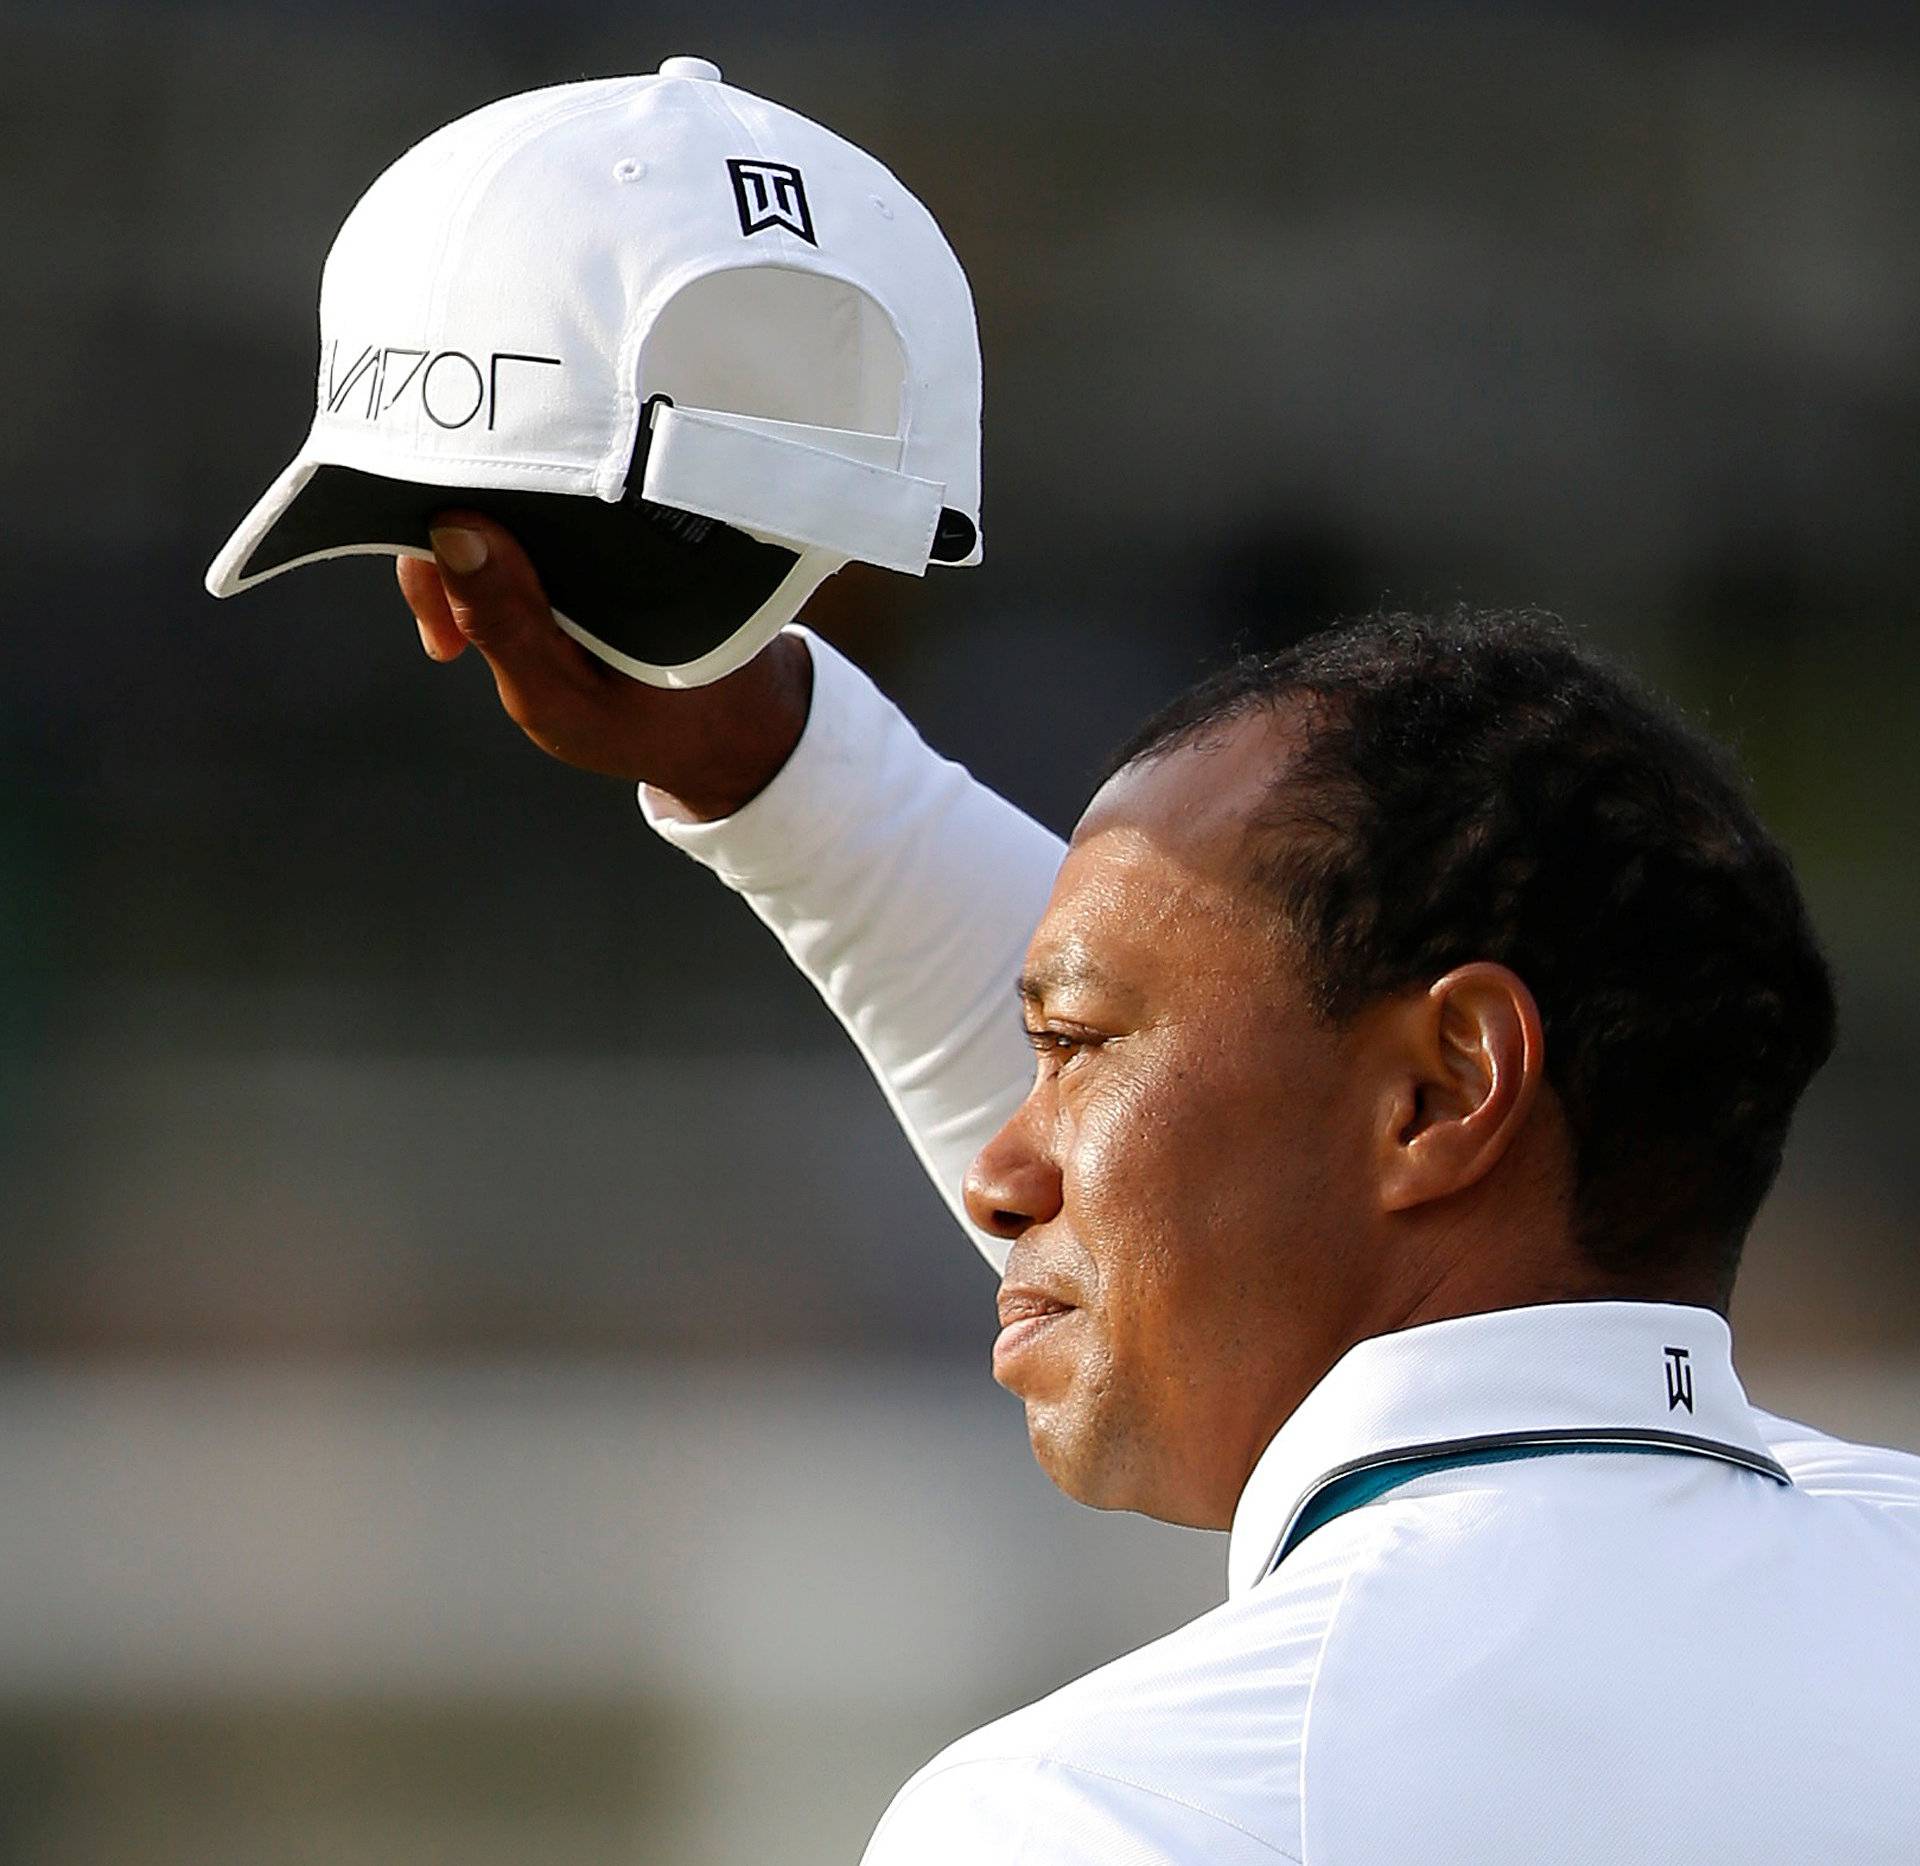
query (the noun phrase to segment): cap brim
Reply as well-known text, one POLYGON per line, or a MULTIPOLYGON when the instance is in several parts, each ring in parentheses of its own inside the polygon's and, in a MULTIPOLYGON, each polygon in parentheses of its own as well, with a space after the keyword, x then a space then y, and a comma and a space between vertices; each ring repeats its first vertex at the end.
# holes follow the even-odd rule
MULTIPOLYGON (((615 505, 588 495, 432 485, 301 458, 287 468, 247 516, 209 567, 205 585, 215 597, 230 596, 303 564, 360 554, 432 556, 429 525, 436 514, 454 508, 479 511, 513 532, 536 568, 550 602, 573 635, 613 664, 649 678, 664 670, 706 667, 803 567, 803 554, 716 521, 630 497, 615 505)), ((834 565, 826 563, 806 581, 808 592, 834 565)))

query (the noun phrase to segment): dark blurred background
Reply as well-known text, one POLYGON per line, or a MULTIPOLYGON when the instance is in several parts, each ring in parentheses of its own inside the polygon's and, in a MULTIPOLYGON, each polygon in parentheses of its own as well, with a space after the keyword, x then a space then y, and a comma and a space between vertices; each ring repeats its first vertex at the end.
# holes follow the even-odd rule
POLYGON ((1540 603, 1577 622, 1733 743, 1798 863, 1840 977, 1845 1030, 1751 1250, 1734 1321, 1756 1399, 1920 1448, 1920 1168, 1912 1144, 1920 741, 1920 15, 1898 6, 846 7, 809 19, 770 6, 11 4, 0 18, 0 318, 8 408, 0 442, 0 1486, 0 1860, 850 1858, 894 1784, 941 1741, 1217 1597, 1217 1542, 1073 1510, 1027 1466, 1017 1410, 986 1381, 992 1282, 923 1183, 839 1031, 746 911, 646 831, 627 788, 549 764, 499 717, 483 668, 427 664, 383 561, 324 565, 219 606, 200 589, 205 562, 297 445, 309 419, 319 264, 353 199, 411 141, 498 94, 693 54, 875 151, 940 218, 976 287, 986 376, 985 565, 924 580, 843 572, 807 612, 909 708, 931 740, 1064 830, 1105 751, 1152 705, 1234 646, 1274 644, 1375 601, 1540 603))

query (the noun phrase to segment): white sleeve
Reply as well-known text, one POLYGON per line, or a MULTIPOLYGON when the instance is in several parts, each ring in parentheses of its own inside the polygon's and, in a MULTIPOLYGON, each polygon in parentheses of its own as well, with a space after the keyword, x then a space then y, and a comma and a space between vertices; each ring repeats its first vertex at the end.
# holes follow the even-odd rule
POLYGON ((643 784, 639 802, 648 823, 742 895, 832 1007, 873 1071, 921 1162, 974 1242, 998 1270, 1008 1248, 968 1224, 961 1200, 961 1180, 973 1156, 1024 1096, 1035 1066, 1019 1023, 1012 985, 1064 852, 1061 840, 924 743, 905 717, 860 670, 812 632, 801 628, 813 661, 813 690, 808 722, 788 762, 761 793, 729 818, 692 822, 672 798, 643 784))

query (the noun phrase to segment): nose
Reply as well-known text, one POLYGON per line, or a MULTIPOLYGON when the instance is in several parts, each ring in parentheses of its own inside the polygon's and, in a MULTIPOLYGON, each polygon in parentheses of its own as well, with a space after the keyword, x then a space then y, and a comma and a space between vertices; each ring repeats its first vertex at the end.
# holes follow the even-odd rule
POLYGON ((1062 1176, 1048 1149, 1039 1143, 1035 1119, 1035 1097, 1031 1095, 974 1158, 963 1183, 963 1198, 969 1217, 983 1232, 1012 1241, 1033 1227, 1049 1222, 1061 1210, 1062 1176))

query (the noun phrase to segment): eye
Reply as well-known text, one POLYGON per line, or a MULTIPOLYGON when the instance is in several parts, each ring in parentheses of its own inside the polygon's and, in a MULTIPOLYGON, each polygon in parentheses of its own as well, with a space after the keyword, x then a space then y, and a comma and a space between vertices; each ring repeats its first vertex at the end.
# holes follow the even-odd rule
POLYGON ((1102 1040, 1089 1034, 1064 1031, 1054 1029, 1026 1027, 1026 1034, 1030 1045, 1042 1059, 1052 1059, 1063 1065, 1084 1051, 1097 1047, 1102 1040))

